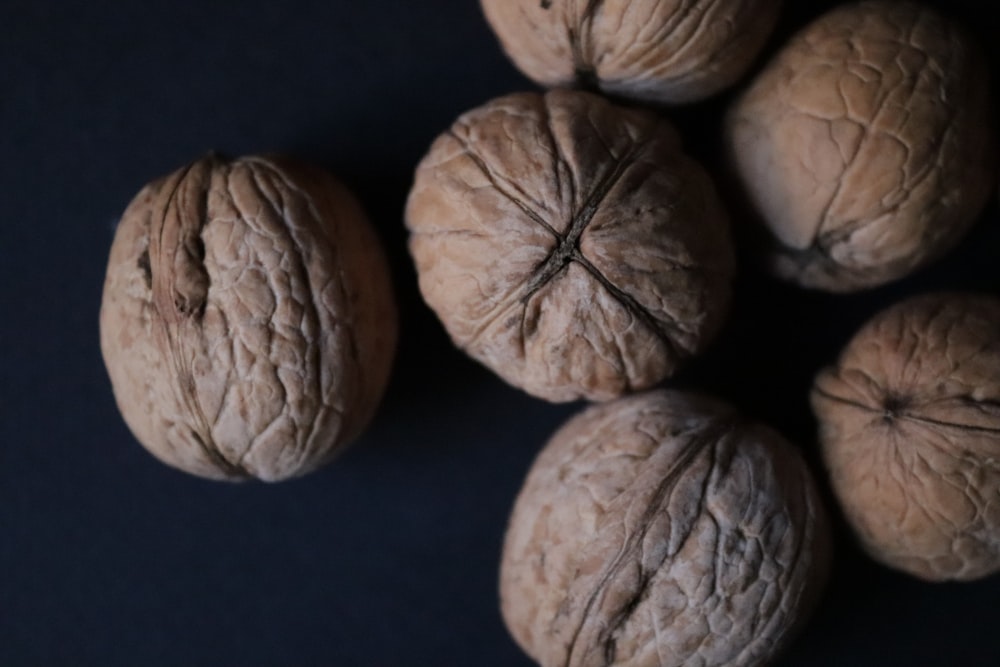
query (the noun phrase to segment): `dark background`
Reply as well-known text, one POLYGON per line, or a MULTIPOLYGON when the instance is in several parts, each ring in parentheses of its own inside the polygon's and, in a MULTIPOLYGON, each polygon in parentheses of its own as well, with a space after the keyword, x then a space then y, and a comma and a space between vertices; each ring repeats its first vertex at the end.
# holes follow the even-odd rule
MULTIPOLYGON (((455 350, 417 292, 400 217, 414 166, 430 143, 458 114, 503 93, 535 88, 506 61, 473 0, 288 0, 272 2, 2 0, 0 12, 0 665, 498 665, 530 665, 501 625, 496 594, 497 565, 506 516, 531 460, 545 440, 579 405, 551 406, 513 390, 455 350), (212 149, 228 153, 284 152, 317 162, 338 174, 362 198, 391 255, 401 312, 401 346, 389 392, 370 430, 334 464, 303 479, 274 485, 212 483, 160 465, 134 441, 117 412, 99 352, 97 321, 105 264, 117 217, 139 187, 212 149)), ((893 286, 846 297, 807 292, 771 281, 743 262, 731 323, 710 352, 670 384, 712 392, 784 432, 816 463, 814 429, 806 397, 812 376, 871 314, 905 295, 944 287, 1000 291, 1000 212, 994 197, 971 235, 945 260, 893 286)), ((1000 665, 1000 577, 967 584, 930 585, 887 570, 861 556, 838 518, 835 570, 824 601, 781 665, 1000 665)), ((723 97, 692 109, 667 112, 682 127, 689 151, 713 164, 723 97)), ((998 25, 978 13, 979 2, 933 2, 964 19, 983 38, 996 72, 998 25)), ((832 2, 789 3, 771 47, 832 2)))

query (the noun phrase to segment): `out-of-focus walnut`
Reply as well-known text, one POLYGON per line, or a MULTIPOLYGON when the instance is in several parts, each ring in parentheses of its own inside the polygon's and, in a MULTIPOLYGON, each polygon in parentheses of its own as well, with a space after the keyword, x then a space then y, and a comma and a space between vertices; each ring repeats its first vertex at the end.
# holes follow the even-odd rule
POLYGON ((702 397, 661 390, 591 407, 559 429, 537 458, 517 499, 505 538, 500 577, 501 608, 506 624, 520 646, 544 667, 573 667, 619 665, 661 667, 692 665, 730 667, 764 664, 784 646, 817 600, 827 573, 829 537, 826 520, 811 475, 793 447, 771 429, 744 421, 727 405, 702 397))
POLYGON ((480 0, 486 16, 508 56, 528 76, 544 86, 595 86, 605 93, 650 102, 673 104, 693 101, 707 97, 733 83, 745 73, 770 34, 779 14, 779 0, 607 0, 480 0))
POLYGON ((510 383, 546 400, 607 399, 650 386, 671 373, 682 359, 701 350, 721 324, 728 306, 734 262, 727 219, 710 180, 701 167, 682 153, 673 127, 649 113, 617 107, 592 94, 556 90, 545 95, 517 94, 499 99, 464 115, 435 142, 418 168, 405 213, 422 293, 457 345, 510 383))
POLYGON ((913 298, 885 310, 863 327, 844 350, 836 366, 819 373, 812 391, 812 404, 820 425, 820 439, 834 491, 866 550, 877 560, 927 580, 971 580, 1000 570, 1000 301, 987 296, 944 293, 913 298))
POLYGON ((955 24, 916 4, 879 1, 847 5, 831 11, 803 30, 782 50, 731 109, 726 122, 726 139, 738 176, 770 237, 769 262, 774 272, 801 285, 835 291, 850 291, 878 285, 901 277, 936 258, 956 244, 975 219, 992 190, 994 149, 986 66, 983 56, 955 24))
POLYGON ((386 386, 395 347, 397 323, 387 265, 376 236, 355 198, 332 175, 286 160, 249 157, 228 162, 211 155, 146 186, 129 205, 119 225, 111 251, 100 316, 101 347, 120 411, 136 438, 159 459, 184 471, 210 478, 279 480, 307 473, 327 461, 366 426, 386 386))

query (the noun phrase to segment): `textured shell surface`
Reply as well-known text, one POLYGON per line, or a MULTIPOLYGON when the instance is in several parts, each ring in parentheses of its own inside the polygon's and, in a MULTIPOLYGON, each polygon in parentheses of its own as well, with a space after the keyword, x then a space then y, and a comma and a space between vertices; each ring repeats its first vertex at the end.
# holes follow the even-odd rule
POLYGON ((544 667, 585 666, 762 665, 780 651, 811 609, 826 578, 828 530, 812 477, 794 448, 773 430, 742 420, 733 409, 712 399, 678 392, 656 391, 592 407, 570 420, 555 434, 537 458, 516 501, 505 540, 500 577, 501 607, 507 626, 521 647, 544 667))
POLYGON ((994 129, 985 56, 957 24, 916 3, 877 1, 841 5, 806 27, 781 50, 731 108, 726 121, 726 144, 739 179, 768 236, 768 264, 775 273, 802 285, 834 291, 850 291, 876 286, 905 276, 951 249, 972 225, 994 187, 994 129))
POLYGON ((937 293, 910 298, 876 315, 849 342, 836 364, 819 373, 812 391, 812 406, 819 422, 822 450, 835 492, 848 519, 866 550, 877 560, 927 580, 971 580, 1000 570, 1000 301, 991 296, 965 293, 937 293))
POLYGON ((678 104, 704 99, 737 81, 749 68, 776 24, 781 4, 778 0, 541 0, 480 0, 485 14, 508 56, 524 74, 545 86, 589 85, 607 94, 653 103, 678 104))
POLYGON ((280 480, 309 472, 331 458, 368 423, 387 382, 396 340, 396 315, 387 267, 379 242, 357 201, 335 178, 317 169, 277 158, 249 157, 227 161, 211 155, 148 185, 131 202, 120 221, 110 255, 100 317, 102 350, 119 408, 136 438, 159 459, 182 470, 207 478, 280 480))
POLYGON ((423 297, 439 317, 456 345, 514 385, 546 400, 605 399, 648 387, 671 374, 682 361, 702 350, 721 326, 728 308, 734 264, 727 217, 707 172, 683 153, 674 128, 650 113, 621 108, 588 93, 556 91, 543 95, 525 93, 503 97, 465 114, 436 141, 418 167, 407 205, 406 218, 423 297))

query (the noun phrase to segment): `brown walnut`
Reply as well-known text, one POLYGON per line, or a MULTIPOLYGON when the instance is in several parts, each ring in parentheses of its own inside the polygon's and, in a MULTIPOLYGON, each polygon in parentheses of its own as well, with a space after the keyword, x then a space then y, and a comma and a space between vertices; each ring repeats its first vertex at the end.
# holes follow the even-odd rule
POLYGON ((369 422, 386 385, 395 348, 397 323, 387 265, 377 238, 357 201, 336 179, 320 170, 285 160, 251 157, 228 161, 210 155, 146 186, 130 203, 119 225, 111 250, 100 317, 102 351, 120 411, 136 438, 159 459, 182 470, 207 478, 280 480, 309 472, 330 459, 369 422))
POLYGON ((992 191, 994 151, 985 59, 959 27, 923 7, 905 2, 876 1, 840 6, 805 28, 778 54, 730 111, 726 123, 726 139, 736 171, 768 235, 768 262, 774 273, 802 285, 834 291, 858 290, 898 279, 942 255, 958 242, 976 218, 992 191))
POLYGON ((464 115, 434 143, 418 168, 405 213, 422 293, 457 345, 512 384, 547 400, 606 399, 650 386, 672 373, 679 362, 702 349, 721 324, 728 306, 734 262, 726 216, 705 170, 682 152, 674 128, 650 113, 620 108, 585 92, 557 91, 546 94, 518 94, 500 98, 464 115))
POLYGON ((971 580, 1000 570, 1000 301, 990 296, 944 293, 911 298, 878 314, 855 335, 835 365, 818 374, 812 392, 812 406, 819 422, 824 459, 840 504, 866 550, 877 560, 927 580, 971 580))
POLYGON ((795 449, 770 428, 744 421, 730 407, 708 398, 660 390, 594 406, 569 421, 552 437, 533 465, 516 502, 505 538, 500 575, 501 608, 506 625, 522 648, 543 667, 598 667, 743 666, 764 664, 785 645, 816 602, 827 572, 828 528, 812 477, 795 449))
POLYGON ((673 104, 700 100, 732 84, 747 70, 774 27, 781 4, 778 0, 480 0, 486 16, 507 54, 522 72, 542 85, 551 87, 579 85, 596 87, 605 93, 650 102, 673 104))

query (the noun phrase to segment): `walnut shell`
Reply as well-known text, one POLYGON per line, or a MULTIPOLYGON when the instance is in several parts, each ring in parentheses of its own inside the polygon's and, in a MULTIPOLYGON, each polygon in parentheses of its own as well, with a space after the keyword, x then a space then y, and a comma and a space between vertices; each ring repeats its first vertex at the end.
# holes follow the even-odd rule
POLYGON ((880 562, 927 580, 972 580, 1000 570, 1000 302, 991 296, 943 293, 911 298, 878 314, 857 333, 844 350, 836 366, 824 370, 817 376, 812 392, 812 405, 820 425, 820 440, 834 490, 847 517, 867 551, 880 562))
POLYGON ((985 58, 957 26, 923 7, 909 3, 881 1, 847 5, 833 10, 804 29, 780 52, 731 109, 726 121, 726 142, 739 177, 770 238, 767 262, 775 273, 800 285, 835 291, 859 290, 900 278, 943 254, 958 242, 976 218, 992 191, 994 150, 985 58))
POLYGON ((501 608, 506 625, 522 648, 544 667, 623 666, 638 667, 763 665, 786 644, 816 602, 827 572, 829 529, 811 475, 795 449, 771 429, 743 421, 732 409, 716 400, 661 390, 591 407, 562 426, 538 456, 516 501, 504 543, 500 577, 501 608))
POLYGON ((674 104, 700 100, 732 84, 745 73, 775 26, 781 3, 777 0, 694 0, 688 3, 677 0, 540 0, 480 0, 486 17, 509 57, 524 74, 546 87, 581 85, 595 86, 605 93, 650 102, 674 104))
POLYGON ((434 143, 418 168, 406 211, 411 251, 418 270, 421 292, 457 345, 515 386, 551 401, 603 400, 652 385, 669 375, 683 359, 701 350, 722 323, 729 303, 734 262, 727 218, 704 169, 681 152, 678 137, 670 125, 649 113, 617 107, 592 94, 557 90, 544 95, 519 93, 498 99, 464 115, 434 143))
POLYGON ((101 347, 120 411, 136 438, 164 463, 206 478, 280 480, 309 472, 330 459, 365 428, 386 386, 395 347, 397 323, 387 264, 377 238, 357 201, 335 178, 316 169, 284 160, 250 157, 227 161, 210 155, 146 186, 130 203, 119 224, 111 250, 100 315, 101 347))

